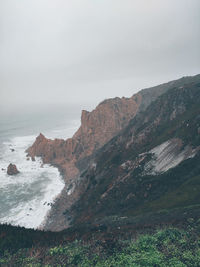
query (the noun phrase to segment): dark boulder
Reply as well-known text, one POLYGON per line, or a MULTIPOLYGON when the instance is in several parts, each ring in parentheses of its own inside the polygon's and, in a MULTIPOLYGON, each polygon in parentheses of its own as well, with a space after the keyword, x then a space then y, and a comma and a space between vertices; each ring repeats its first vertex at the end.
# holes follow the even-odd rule
POLYGON ((7 174, 10 175, 15 175, 19 173, 19 172, 15 164, 10 163, 8 167, 7 168, 7 174))

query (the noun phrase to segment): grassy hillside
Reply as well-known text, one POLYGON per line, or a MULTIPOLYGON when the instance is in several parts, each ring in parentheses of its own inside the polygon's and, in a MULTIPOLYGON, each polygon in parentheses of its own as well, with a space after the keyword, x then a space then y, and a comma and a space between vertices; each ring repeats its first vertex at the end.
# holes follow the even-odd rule
MULTIPOLYGON (((191 217, 182 225, 182 229, 170 226, 154 229, 143 229, 143 235, 136 231, 134 235, 129 235, 129 239, 115 238, 111 238, 111 233, 107 233, 106 238, 102 239, 102 235, 98 240, 98 235, 93 235, 90 241, 76 240, 72 242, 61 243, 56 245, 46 240, 46 244, 35 244, 30 247, 22 248, 12 252, 8 250, 1 250, 0 266, 17 266, 21 267, 26 266, 28 267, 33 266, 37 267, 44 266, 48 267, 52 266, 88 266, 111 266, 133 266, 137 267, 141 266, 152 267, 158 266, 163 267, 167 266, 176 267, 196 267, 200 266, 200 221, 191 217)), ((20 229, 28 234, 28 230, 20 229)), ((18 233, 14 238, 19 239, 18 233)), ((2 245, 2 238, 0 238, 0 245, 2 245)), ((6 237, 4 242, 9 241, 6 237)), ((44 235, 44 233, 39 234, 44 235)))

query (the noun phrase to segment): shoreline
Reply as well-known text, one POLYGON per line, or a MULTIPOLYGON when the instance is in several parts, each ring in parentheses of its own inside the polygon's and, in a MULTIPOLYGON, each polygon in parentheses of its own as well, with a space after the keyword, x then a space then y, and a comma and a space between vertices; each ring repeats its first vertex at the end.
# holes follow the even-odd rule
MULTIPOLYGON (((51 220, 53 214, 51 214, 52 212, 52 208, 56 206, 56 202, 62 197, 62 194, 66 187, 66 180, 64 176, 64 172, 61 167, 55 164, 48 164, 51 166, 57 168, 57 169, 59 172, 60 178, 61 176, 63 183, 64 181, 64 187, 58 195, 56 196, 55 197, 53 201, 52 206, 50 206, 50 208, 47 212, 44 219, 41 223, 37 228, 38 230, 42 230, 45 231, 45 228, 48 224, 49 220, 51 220)), ((48 165, 45 163, 43 163, 43 165, 48 165)), ((41 160, 43 159, 41 158, 40 158, 41 160)))
MULTIPOLYGON (((43 220, 38 228, 39 230, 48 231, 52 231, 51 227, 53 226, 54 231, 58 231, 66 229, 70 227, 70 221, 72 220, 68 220, 67 217, 63 218, 64 216, 63 212, 60 212, 61 210, 65 212, 66 206, 64 208, 62 205, 62 201, 65 200, 68 195, 68 188, 71 183, 71 179, 67 185, 67 179, 65 171, 62 167, 57 164, 53 164, 48 164, 51 166, 57 168, 64 184, 64 186, 60 193, 54 198, 54 200, 53 204, 50 208, 50 209, 45 216, 44 220, 43 220), (57 222, 63 222, 64 218, 64 223, 65 227, 63 227, 63 223, 62 225, 57 222)), ((72 180, 76 181, 76 177, 72 180)), ((42 163, 45 164, 46 166, 46 163, 42 163)))
POLYGON ((62 190, 65 186, 65 182, 63 176, 55 166, 49 164, 43 167, 45 168, 40 168, 42 162, 41 157, 34 161, 27 159, 25 150, 30 144, 30 137, 31 141, 36 137, 32 135, 25 135, 23 136, 17 136, 13 137, 7 141, 2 143, 3 147, 1 155, 2 156, 1 163, 1 192, 0 196, 2 200, 0 217, 1 223, 6 223, 14 226, 19 225, 28 229, 35 229, 40 228, 51 208, 49 203, 53 203, 62 190), (6 169, 10 163, 15 163, 20 172, 17 176, 7 176, 6 169))
POLYGON ((11 224, 14 226, 19 225, 28 229, 43 229, 49 219, 52 208, 50 203, 54 204, 61 196, 66 187, 66 180, 65 175, 58 165, 50 164, 45 164, 44 168, 39 167, 44 164, 41 156, 39 159, 40 163, 31 161, 31 158, 27 159, 26 154, 27 156, 26 150, 34 143, 39 128, 49 136, 54 139, 63 135, 66 137, 71 136, 76 131, 80 124, 79 114, 71 116, 71 112, 65 113, 63 111, 61 119, 58 112, 53 118, 53 122, 45 121, 45 116, 38 122, 34 112, 31 115, 33 119, 27 126, 27 121, 30 114, 25 113, 22 121, 21 114, 13 116, 13 121, 10 122, 9 117, 5 116, 3 117, 5 122, 2 126, 2 131, 0 137, 1 151, 0 155, 1 159, 1 167, 0 171, 1 179, 1 192, 0 197, 2 201, 1 205, 1 222, 11 224), (21 173, 16 176, 7 176, 6 172, 7 166, 11 163, 15 164, 21 173), (54 120, 58 124, 54 125, 54 120))
POLYGON ((64 169, 58 165, 56 164, 50 164, 53 166, 57 168, 58 169, 65 184, 64 188, 62 190, 55 198, 55 200, 53 204, 45 217, 45 219, 41 224, 41 230, 46 231, 58 232, 72 227, 71 223, 73 219, 73 212, 70 212, 71 208, 80 197, 82 192, 84 192, 87 186, 87 182, 80 179, 80 171, 79 169, 79 174, 74 177, 71 177, 68 181, 68 177, 67 177, 64 169))

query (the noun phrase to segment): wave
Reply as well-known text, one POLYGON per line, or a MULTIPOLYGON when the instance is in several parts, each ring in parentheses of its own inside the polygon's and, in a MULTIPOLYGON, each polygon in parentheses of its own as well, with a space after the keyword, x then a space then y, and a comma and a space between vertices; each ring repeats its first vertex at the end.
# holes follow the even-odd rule
POLYGON ((36 136, 32 135, 29 136, 15 137, 6 142, 2 142, 0 153, 0 223, 9 223, 13 225, 19 225, 28 228, 38 228, 44 220, 46 215, 51 208, 51 206, 56 196, 60 193, 64 186, 64 183, 56 167, 48 165, 42 166, 42 161, 36 157, 36 161, 28 160, 27 159, 25 151, 33 142, 36 136), (20 172, 17 176, 7 176, 6 169, 9 163, 13 163, 17 165, 17 167, 20 172))

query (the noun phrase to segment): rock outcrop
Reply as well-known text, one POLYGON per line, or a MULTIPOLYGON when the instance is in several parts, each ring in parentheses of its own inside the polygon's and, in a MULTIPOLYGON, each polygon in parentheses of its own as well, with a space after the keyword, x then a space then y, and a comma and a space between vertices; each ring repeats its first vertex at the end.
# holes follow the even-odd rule
MULTIPOLYGON (((83 109, 81 119, 81 125, 80 127, 73 137, 66 140, 60 139, 51 140, 46 138, 44 135, 40 134, 36 139, 35 143, 27 150, 28 154, 31 158, 38 156, 42 158, 43 162, 53 164, 59 167, 67 180, 72 179, 78 175, 80 171, 87 167, 88 161, 92 154, 100 148, 126 127, 131 119, 133 119, 138 112, 142 112, 154 101, 161 95, 174 87, 178 87, 182 88, 183 85, 190 82, 200 82, 200 74, 193 77, 186 77, 147 89, 142 90, 138 93, 129 98, 122 97, 122 98, 117 97, 112 99, 108 99, 99 104, 92 112, 84 111, 83 109)), ((172 117, 177 115, 172 113, 172 117)))
POLYGON ((122 129, 127 125, 131 118, 132 118, 136 115, 142 99, 140 93, 139 93, 129 98, 117 98, 106 100, 101 103, 91 112, 83 110, 81 118, 81 125, 80 127, 73 137, 66 140, 60 139, 51 140, 46 138, 42 133, 37 137, 35 142, 27 151, 29 156, 33 158, 37 156, 41 157, 44 163, 50 163, 59 166, 64 173, 67 180, 76 176, 79 174, 78 162, 89 157, 98 149, 106 143, 122 129))
POLYGON ((7 174, 10 175, 15 175, 19 173, 19 172, 15 164, 10 163, 7 168, 7 174))
POLYGON ((157 212, 161 210, 169 211, 175 209, 193 205, 199 205, 199 196, 198 192, 200 168, 200 137, 198 133, 198 128, 200 124, 200 83, 192 83, 170 90, 162 95, 143 112, 139 114, 130 122, 128 126, 96 153, 93 162, 81 176, 81 182, 85 187, 85 191, 82 190, 79 200, 70 208, 66 205, 64 213, 73 218, 72 225, 79 225, 85 223, 94 223, 105 221, 110 217, 121 218, 125 216, 142 216, 146 213, 157 212))
MULTIPOLYGON (((199 146, 199 136, 198 132, 199 122, 199 93, 200 75, 198 75, 188 85, 187 81, 193 78, 185 78, 142 91, 130 98, 116 98, 103 101, 92 112, 82 111, 81 126, 72 138, 66 140, 60 139, 51 140, 40 134, 33 145, 27 151, 30 157, 40 156, 44 163, 50 163, 58 166, 64 175, 66 185, 53 207, 44 228, 46 230, 58 231, 68 227, 72 224, 95 219, 99 216, 118 213, 123 217, 126 210, 136 214, 136 206, 151 198, 155 198, 158 191, 161 196, 166 190, 164 181, 172 180, 171 184, 173 190, 173 177, 168 172, 162 173, 155 178, 155 185, 143 175, 145 165, 152 159, 154 164, 157 158, 151 158, 151 153, 146 153, 172 138, 179 138, 183 144, 183 151, 186 143, 189 147, 186 154, 199 146), (137 157, 145 152, 145 157, 137 157), (147 183, 144 187, 143 180, 147 183), (190 112, 186 113, 190 108, 190 112), (157 182, 158 176, 160 180, 157 182)), ((196 156, 190 159, 196 161, 196 156)))

